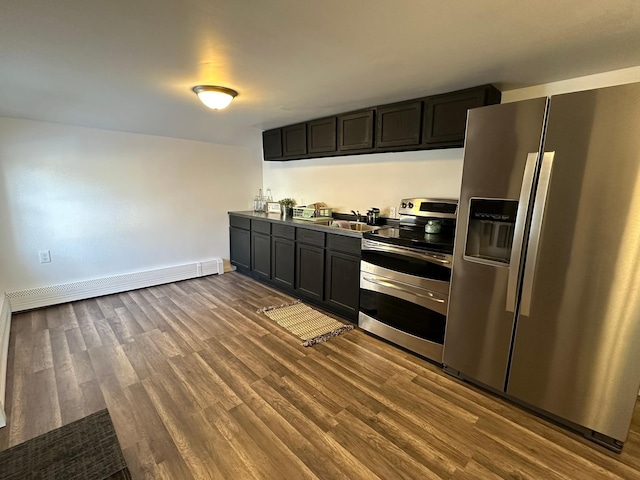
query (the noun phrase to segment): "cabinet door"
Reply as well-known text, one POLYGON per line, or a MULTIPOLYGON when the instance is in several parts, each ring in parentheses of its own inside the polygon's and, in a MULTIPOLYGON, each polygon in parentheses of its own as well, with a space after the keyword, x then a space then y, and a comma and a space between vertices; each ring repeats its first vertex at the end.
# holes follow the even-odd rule
POLYGON ((423 143, 429 146, 462 147, 464 143, 467 113, 469 109, 500 102, 500 92, 488 85, 430 97, 425 100, 424 119, 423 143))
POLYGON ((299 156, 303 156, 307 154, 306 124, 299 124, 282 128, 282 141, 283 157, 299 156))
POLYGON ((281 159, 282 155, 282 129, 278 128, 279 129, 275 129, 263 132, 263 150, 264 160, 267 161, 281 159))
POLYGON ((271 236, 264 234, 255 232, 251 232, 251 269, 254 275, 259 278, 268 279, 270 278, 271 268, 271 236))
POLYGON ((296 243, 296 277, 295 288, 305 295, 318 301, 322 301, 324 292, 324 248, 305 244, 296 243))
POLYGON ((325 302, 331 307, 341 313, 353 319, 357 317, 359 306, 360 256, 355 256, 329 250, 326 253, 326 279, 325 302))
POLYGON ((308 151, 309 154, 335 152, 337 143, 336 117, 332 117, 325 119, 317 120, 307 123, 307 129, 308 151))
POLYGON ((230 227, 230 259, 231 263, 239 268, 248 270, 250 269, 251 255, 251 235, 250 231, 234 227, 230 227))
POLYGON ((364 111, 341 115, 337 117, 338 127, 338 151, 344 151, 364 149, 369 149, 373 148, 374 109, 369 109, 364 111))
POLYGON ((377 108, 376 117, 376 147, 412 146, 416 146, 420 144, 420 139, 422 116, 422 101, 414 101, 380 107, 377 108))
POLYGON ((283 238, 272 237, 271 244, 272 251, 271 262, 271 275, 272 281, 282 287, 294 289, 295 267, 295 241, 283 238))

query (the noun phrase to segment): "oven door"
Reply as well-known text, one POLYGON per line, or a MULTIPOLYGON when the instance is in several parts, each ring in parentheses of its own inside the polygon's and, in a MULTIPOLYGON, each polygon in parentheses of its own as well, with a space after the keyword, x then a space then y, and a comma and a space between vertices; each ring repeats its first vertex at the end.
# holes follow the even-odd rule
POLYGON ((401 273, 414 277, 418 277, 440 282, 441 286, 437 291, 448 294, 451 274, 451 255, 413 249, 363 238, 361 257, 363 262, 383 268, 388 271, 401 273))
POLYGON ((360 308, 358 325, 363 329, 435 361, 441 363, 448 302, 448 282, 426 279, 393 271, 361 261, 360 308))

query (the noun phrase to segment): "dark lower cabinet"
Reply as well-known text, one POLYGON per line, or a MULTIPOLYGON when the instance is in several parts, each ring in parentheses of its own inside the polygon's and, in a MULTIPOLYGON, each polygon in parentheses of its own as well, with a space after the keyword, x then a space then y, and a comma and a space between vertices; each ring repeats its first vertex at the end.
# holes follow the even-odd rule
POLYGON ((296 245, 296 270, 295 289, 314 300, 320 302, 323 300, 324 286, 324 261, 325 249, 321 247, 298 243, 296 245))
POLYGON ((269 279, 271 275, 271 239, 270 235, 256 232, 251 232, 251 269, 255 277, 265 279, 269 279))
POLYGON ((296 253, 294 240, 284 238, 272 237, 271 242, 271 280, 276 284, 286 289, 293 289, 295 278, 295 261, 296 253))
POLYGON ((326 232, 316 229, 294 226, 287 222, 272 221, 230 214, 230 245, 231 263, 237 267, 239 272, 266 283, 315 306, 337 314, 351 321, 357 321, 359 305, 359 279, 360 275, 361 239, 354 237, 326 232))
POLYGON ((231 263, 240 269, 250 270, 251 266, 251 231, 231 226, 230 229, 230 259, 231 263))
POLYGON ((335 309, 341 312, 347 317, 355 320, 357 316, 359 304, 360 256, 327 250, 326 255, 326 261, 325 302, 335 309))

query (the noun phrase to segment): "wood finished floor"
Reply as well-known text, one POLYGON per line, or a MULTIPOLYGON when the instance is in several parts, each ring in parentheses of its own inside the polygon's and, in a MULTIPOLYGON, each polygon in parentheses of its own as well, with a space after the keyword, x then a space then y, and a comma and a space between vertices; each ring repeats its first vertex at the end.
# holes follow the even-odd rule
POLYGON ((287 302, 290 298, 234 272, 67 304, 14 315, 10 339, 7 400, 8 426, 0 431, 1 450, 107 407, 111 415, 128 464, 135 479, 431 479, 595 479, 640 478, 640 418, 638 406, 629 438, 622 454, 614 454, 509 403, 449 377, 432 364, 356 330, 309 349, 255 310, 260 307, 287 302))

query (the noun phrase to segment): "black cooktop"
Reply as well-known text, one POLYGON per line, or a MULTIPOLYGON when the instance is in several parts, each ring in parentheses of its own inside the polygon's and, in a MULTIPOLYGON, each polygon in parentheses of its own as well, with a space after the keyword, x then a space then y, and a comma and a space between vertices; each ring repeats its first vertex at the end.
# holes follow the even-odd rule
POLYGON ((449 254, 453 254, 454 238, 454 233, 453 229, 443 229, 439 234, 428 234, 424 232, 424 227, 401 227, 390 227, 371 232, 367 232, 363 234, 363 238, 369 239, 396 245, 449 254))

